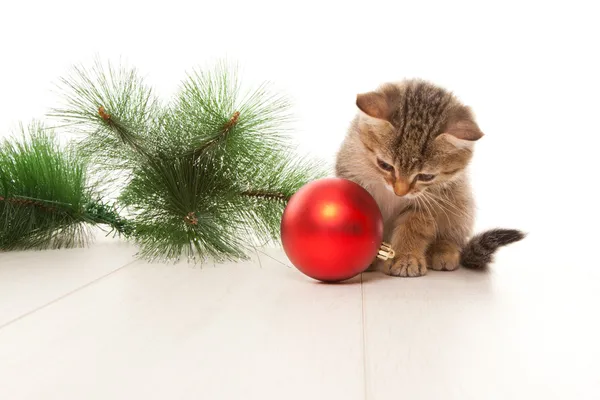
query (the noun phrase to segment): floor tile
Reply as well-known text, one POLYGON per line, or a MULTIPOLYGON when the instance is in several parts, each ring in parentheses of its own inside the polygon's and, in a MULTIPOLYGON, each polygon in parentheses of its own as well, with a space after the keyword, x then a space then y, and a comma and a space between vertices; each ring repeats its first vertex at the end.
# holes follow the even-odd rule
POLYGON ((96 242, 91 244, 86 248, 63 250, 25 251, 0 253, 0 327, 5 325, 105 275, 110 273, 135 260, 134 256, 137 250, 134 246, 116 239, 100 237, 96 242))
MULTIPOLYGON (((428 276, 415 279, 396 279, 374 273, 364 274, 367 399, 388 400, 401 398, 416 399, 597 399, 600 394, 600 327, 597 321, 597 308, 600 303, 597 272, 579 274, 577 265, 537 265, 524 259, 522 252, 499 256, 498 262, 486 272, 463 270, 452 272, 431 272, 428 276)), ((580 271, 588 270, 588 266, 580 265, 580 271)))

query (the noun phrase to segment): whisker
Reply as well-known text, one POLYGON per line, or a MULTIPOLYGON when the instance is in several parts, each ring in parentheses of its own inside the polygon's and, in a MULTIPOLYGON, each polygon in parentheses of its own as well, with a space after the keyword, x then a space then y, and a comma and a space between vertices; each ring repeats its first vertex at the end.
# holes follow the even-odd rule
POLYGON ((446 212, 447 210, 448 209, 444 206, 444 202, 441 199, 430 193, 427 193, 427 195, 428 199, 435 203, 442 211, 446 212))
POLYGON ((421 198, 422 197, 424 207, 434 224, 436 231, 438 230, 438 227, 436 219, 434 215, 434 213, 430 203, 425 196, 418 195, 417 198, 421 198))
POLYGON ((450 199, 446 198, 439 197, 432 194, 431 195, 431 196, 436 198, 440 203, 440 205, 444 205, 448 207, 444 207, 446 210, 459 217, 465 216, 466 214, 465 210, 460 208, 453 202, 450 199))
POLYGON ((424 192, 424 195, 430 198, 430 200, 436 204, 444 214, 446 217, 449 224, 451 224, 451 220, 444 206, 432 195, 426 192, 424 192))

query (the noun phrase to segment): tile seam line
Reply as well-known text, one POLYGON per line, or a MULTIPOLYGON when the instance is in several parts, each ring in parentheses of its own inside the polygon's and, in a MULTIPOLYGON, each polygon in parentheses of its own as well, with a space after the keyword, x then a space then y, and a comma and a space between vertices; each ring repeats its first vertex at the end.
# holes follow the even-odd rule
POLYGON ((366 319, 365 296, 364 287, 363 274, 360 275, 361 299, 361 308, 362 330, 362 348, 363 380, 363 385, 364 389, 363 393, 364 397, 364 400, 368 400, 368 396, 367 363, 367 352, 366 323, 366 319))
POLYGON ((34 314, 39 311, 52 305, 70 296, 81 290, 91 286, 96 283, 118 272, 127 267, 128 267, 140 260, 135 259, 110 272, 103 275, 85 284, 74 289, 52 300, 21 315, 5 323, 0 325, 0 330, 29 316, 34 314))
MULTIPOLYGON (((267 254, 262 251, 257 249, 257 252, 273 260, 282 265, 287 267, 288 268, 292 268, 292 267, 285 263, 279 260, 278 260, 271 256, 267 254)), ((260 259, 260 256, 259 257, 260 259)))

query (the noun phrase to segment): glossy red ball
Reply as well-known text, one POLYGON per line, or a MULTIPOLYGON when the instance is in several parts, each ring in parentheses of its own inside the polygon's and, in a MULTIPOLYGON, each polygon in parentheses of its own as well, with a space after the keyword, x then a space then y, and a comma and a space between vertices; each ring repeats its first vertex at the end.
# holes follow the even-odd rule
POLYGON ((292 264, 307 276, 325 282, 335 282, 349 279, 363 272, 377 256, 383 238, 383 220, 379 207, 371 195, 359 185, 349 180, 338 178, 324 178, 309 183, 300 188, 290 199, 283 214, 281 224, 281 237, 284 250, 292 264))

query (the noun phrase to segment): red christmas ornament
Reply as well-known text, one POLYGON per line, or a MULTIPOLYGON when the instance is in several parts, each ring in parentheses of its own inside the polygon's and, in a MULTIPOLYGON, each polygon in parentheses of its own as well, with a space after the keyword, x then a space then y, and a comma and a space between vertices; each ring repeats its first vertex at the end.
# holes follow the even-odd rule
POLYGON ((281 228, 281 237, 284 250, 293 265, 306 275, 315 279, 326 282, 336 282, 351 278, 366 270, 375 257, 386 259, 393 256, 393 252, 385 242, 382 246, 383 226, 383 219, 377 204, 370 194, 359 185, 349 180, 338 178, 325 178, 308 183, 294 194, 288 203, 282 217, 281 228))

